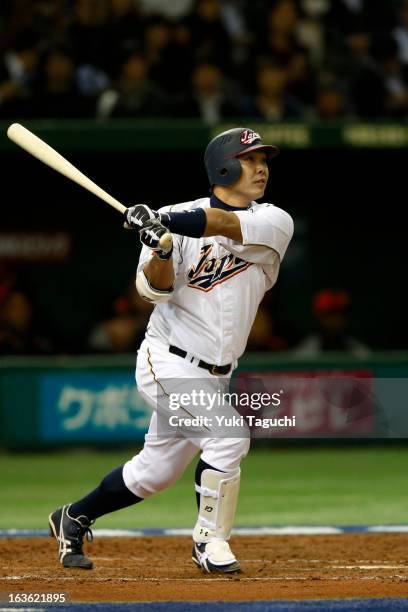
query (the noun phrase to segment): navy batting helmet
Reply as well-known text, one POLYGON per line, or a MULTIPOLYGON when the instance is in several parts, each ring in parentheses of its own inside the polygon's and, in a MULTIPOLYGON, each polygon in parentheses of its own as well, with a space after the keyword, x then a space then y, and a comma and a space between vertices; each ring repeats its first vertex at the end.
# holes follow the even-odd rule
POLYGON ((248 128, 239 127, 224 132, 215 137, 208 145, 205 152, 204 160, 210 184, 213 185, 230 185, 240 178, 242 170, 238 157, 251 151, 265 151, 269 158, 275 157, 279 152, 278 146, 263 144, 259 134, 248 128))

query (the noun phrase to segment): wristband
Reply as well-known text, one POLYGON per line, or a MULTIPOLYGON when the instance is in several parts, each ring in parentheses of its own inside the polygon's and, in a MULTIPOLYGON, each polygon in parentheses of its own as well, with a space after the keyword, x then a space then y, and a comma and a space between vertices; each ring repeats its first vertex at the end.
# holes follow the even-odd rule
POLYGON ((205 212, 201 207, 190 211, 178 212, 160 213, 160 222, 173 233, 194 238, 199 238, 203 236, 205 231, 207 220, 205 212))

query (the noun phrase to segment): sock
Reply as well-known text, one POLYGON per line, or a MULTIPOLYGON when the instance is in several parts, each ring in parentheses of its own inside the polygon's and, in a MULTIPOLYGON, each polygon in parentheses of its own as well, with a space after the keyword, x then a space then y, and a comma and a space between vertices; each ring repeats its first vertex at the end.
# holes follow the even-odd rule
MULTIPOLYGON (((218 471, 222 472, 222 470, 220 470, 208 464, 201 459, 200 459, 197 465, 195 473, 195 483, 199 486, 201 486, 201 476, 202 472, 206 469, 209 469, 218 471)), ((196 493, 196 499, 198 510, 200 509, 200 494, 197 490, 196 493)))
POLYGON ((104 515, 135 504, 139 502, 143 499, 132 493, 126 486, 123 479, 123 466, 120 466, 105 476, 97 488, 81 499, 70 506, 69 511, 69 515, 73 518, 83 515, 92 521, 104 515))

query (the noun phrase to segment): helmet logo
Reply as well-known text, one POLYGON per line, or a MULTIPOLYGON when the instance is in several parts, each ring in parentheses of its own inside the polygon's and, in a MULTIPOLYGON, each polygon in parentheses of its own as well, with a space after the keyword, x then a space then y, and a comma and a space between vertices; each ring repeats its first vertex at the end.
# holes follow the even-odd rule
POLYGON ((251 144, 256 140, 261 140, 261 138, 259 134, 251 130, 244 130, 241 135, 240 140, 241 144, 251 144))

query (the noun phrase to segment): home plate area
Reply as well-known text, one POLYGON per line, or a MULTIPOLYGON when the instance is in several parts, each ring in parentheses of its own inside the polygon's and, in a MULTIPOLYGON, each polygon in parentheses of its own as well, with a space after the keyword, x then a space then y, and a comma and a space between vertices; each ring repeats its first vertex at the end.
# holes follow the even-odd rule
MULTIPOLYGON (((316 533, 300 533, 297 527, 294 535, 270 535, 262 527, 256 535, 234 535, 231 544, 243 570, 239 575, 217 576, 202 573, 191 561, 191 538, 172 529, 172 535, 123 535, 119 537, 113 532, 100 534, 97 529, 92 544, 86 544, 86 552, 94 561, 94 570, 64 569, 57 560, 55 541, 36 532, 26 532, 23 537, 17 532, 2 532, 0 540, 0 609, 30 609, 29 602, 23 603, 23 594, 48 593, 64 593, 69 603, 45 608, 63 610, 108 610, 130 609, 124 602, 132 602, 131 610, 204 610, 202 602, 212 601, 211 612, 243 610, 259 611, 326 610, 408 610, 408 535, 406 526, 392 528, 365 528, 362 533, 356 529, 324 528, 316 533)), ((30 608, 38 610, 46 607, 38 603, 30 608)))

